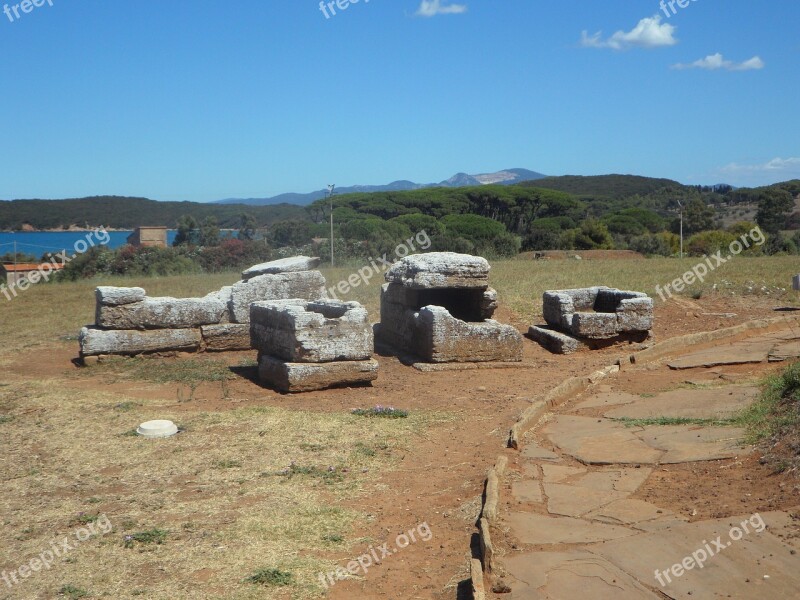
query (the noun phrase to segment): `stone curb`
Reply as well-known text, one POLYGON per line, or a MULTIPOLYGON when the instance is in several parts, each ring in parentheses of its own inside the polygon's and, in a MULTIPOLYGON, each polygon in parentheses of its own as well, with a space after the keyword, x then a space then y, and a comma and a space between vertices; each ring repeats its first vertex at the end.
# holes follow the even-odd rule
POLYGON ((480 534, 480 559, 471 559, 471 575, 474 600, 481 600, 485 598, 485 592, 483 578, 483 571, 490 575, 493 569, 493 558, 494 554, 490 531, 490 525, 496 520, 499 513, 499 484, 508 464, 508 456, 500 455, 495 464, 488 471, 485 486, 485 497, 478 523, 480 534))
POLYGON ((486 596, 483 577, 482 564, 479 559, 472 559, 470 562, 470 571, 472 587, 472 594, 473 600, 485 600, 486 596))

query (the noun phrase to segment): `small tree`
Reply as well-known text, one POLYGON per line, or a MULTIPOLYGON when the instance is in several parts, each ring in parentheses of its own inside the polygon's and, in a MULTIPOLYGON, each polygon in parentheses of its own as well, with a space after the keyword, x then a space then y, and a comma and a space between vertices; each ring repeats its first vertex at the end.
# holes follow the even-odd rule
POLYGON ((220 232, 215 216, 207 216, 204 220, 200 228, 200 246, 215 246, 219 245, 220 239, 220 232))
POLYGON ((177 222, 177 234, 172 246, 190 245, 197 243, 197 231, 198 225, 195 219, 190 215, 182 215, 177 222))
POLYGON ((775 234, 785 227, 789 215, 792 211, 794 207, 794 200, 792 196, 787 190, 773 188, 762 191, 756 218, 757 223, 768 233, 775 234))
POLYGON ((240 217, 240 228, 238 234, 238 240, 247 240, 251 241, 256 238, 257 222, 253 215, 247 213, 243 213, 240 217))

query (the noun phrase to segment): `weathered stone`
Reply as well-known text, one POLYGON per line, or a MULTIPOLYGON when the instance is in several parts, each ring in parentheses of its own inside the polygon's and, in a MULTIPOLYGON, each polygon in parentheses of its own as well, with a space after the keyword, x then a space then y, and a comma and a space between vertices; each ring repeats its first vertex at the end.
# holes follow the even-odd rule
POLYGON ((420 254, 406 257, 395 263, 387 272, 385 276, 386 281, 399 284, 409 288, 418 289, 447 288, 487 288, 490 265, 484 258, 449 252, 432 252, 434 253, 420 254))
POLYGON ((192 351, 199 349, 201 342, 201 334, 199 329, 141 330, 103 330, 91 327, 85 327, 80 331, 79 340, 82 356, 110 355, 133 355, 150 352, 175 350, 192 351))
POLYGON ((796 291, 800 291, 800 274, 793 276, 793 289, 796 291))
POLYGON ((651 331, 653 324, 653 300, 643 293, 623 291, 605 287, 593 287, 580 289, 548 291, 543 294, 543 316, 549 325, 575 336, 591 339, 610 339, 622 334, 651 331))
POLYGON ((558 354, 570 354, 575 352, 586 345, 576 338, 567 335, 556 330, 545 327, 533 326, 529 328, 528 336, 535 341, 551 352, 558 354))
POLYGON ((181 329, 219 323, 225 318, 228 309, 225 295, 219 292, 214 292, 202 298, 148 298, 136 303, 113 306, 97 305, 96 318, 97 326, 109 329, 125 330, 138 329, 181 329))
POLYGON ((604 339, 612 337, 617 334, 617 316, 612 313, 585 313, 579 312, 572 315, 572 324, 570 328, 571 332, 577 336, 594 339, 604 339))
POLYGON ((455 318, 444 308, 437 306, 427 306, 419 311, 416 316, 416 351, 424 359, 431 362, 476 362, 499 361, 518 362, 522 360, 522 352, 523 342, 521 334, 513 327, 490 320, 478 323, 468 323, 455 318))
POLYGON ((242 272, 242 280, 247 281, 260 275, 307 271, 316 269, 320 263, 320 259, 315 257, 295 256, 296 257, 285 258, 264 263, 253 266, 242 272))
POLYGON ((222 324, 218 325, 209 325, 201 327, 201 331, 205 349, 208 351, 224 351, 247 350, 251 348, 250 331, 250 326, 246 324, 222 324))
POLYGON ((120 287, 100 286, 95 291, 97 304, 108 306, 114 306, 130 304, 143 301, 146 296, 146 292, 143 288, 137 287, 124 288, 120 287))
POLYGON ((294 272, 262 275, 234 284, 231 293, 230 309, 232 321, 239 323, 248 323, 250 314, 250 304, 257 302, 297 298, 303 300, 313 300, 325 297, 325 278, 317 271, 300 271, 294 272))
POLYGON ((489 288, 483 292, 480 303, 480 315, 481 319, 491 319, 498 307, 498 296, 496 290, 489 288))
POLYGON ((376 379, 378 374, 378 362, 372 359, 364 361, 343 361, 323 363, 293 363, 280 360, 264 354, 259 361, 259 377, 261 382, 272 387, 281 392, 288 393, 314 391, 333 387, 368 383, 376 379))
POLYGON ((250 308, 251 344, 261 353, 295 363, 312 363, 369 359, 373 351, 373 334, 366 309, 357 302, 345 302, 334 300, 305 301, 301 300, 286 300, 254 303, 250 308))

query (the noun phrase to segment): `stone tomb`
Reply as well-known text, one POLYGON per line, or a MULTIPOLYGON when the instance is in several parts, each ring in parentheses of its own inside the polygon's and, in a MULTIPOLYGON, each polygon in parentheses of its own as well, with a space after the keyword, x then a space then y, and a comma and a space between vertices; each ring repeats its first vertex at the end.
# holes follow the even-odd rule
POLYGON ((252 347, 258 350, 259 375, 261 382, 284 393, 313 391, 338 386, 369 383, 377 378, 378 362, 372 359, 373 335, 366 309, 359 303, 325 299, 313 301, 293 300, 253 303, 250 308, 250 331, 252 347))
POLYGON ((434 363, 463 362, 518 362, 522 360, 522 337, 514 327, 501 324, 491 319, 497 306, 497 294, 489 285, 489 264, 484 258, 445 252, 436 252, 406 257, 394 264, 385 275, 387 282, 381 289, 381 321, 376 330, 379 340, 397 351, 419 357, 424 361, 434 363))
POLYGON ((529 336, 553 352, 567 354, 583 347, 593 348, 621 341, 643 341, 649 337, 653 324, 653 301, 647 294, 599 286, 581 289, 548 291, 543 294, 543 316, 549 327, 530 327, 529 336))
POLYGON ((82 328, 79 338, 81 358, 106 355, 134 355, 148 353, 179 351, 225 351, 250 349, 249 306, 253 301, 291 298, 314 299, 324 295, 325 278, 317 271, 313 270, 319 263, 319 259, 306 257, 295 257, 254 266, 243 272, 241 281, 200 298, 148 297, 143 288, 98 287, 95 292, 96 300, 95 324, 82 328))

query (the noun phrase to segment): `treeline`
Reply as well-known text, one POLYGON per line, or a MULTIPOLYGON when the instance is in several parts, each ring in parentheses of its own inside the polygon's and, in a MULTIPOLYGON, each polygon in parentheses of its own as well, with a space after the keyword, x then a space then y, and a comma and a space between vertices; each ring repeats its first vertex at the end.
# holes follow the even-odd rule
POLYGON ((212 216, 221 228, 237 228, 243 211, 252 215, 258 226, 269 226, 279 221, 309 219, 303 207, 287 204, 263 206, 206 204, 193 202, 162 202, 141 198, 110 196, 98 196, 86 198, 61 200, 26 200, 0 201, 0 230, 22 230, 25 225, 38 229, 66 229, 73 225, 89 228, 99 226, 117 229, 132 229, 141 225, 174 227, 180 217, 190 213, 198 222, 212 216))
MULTIPOLYGON (((683 231, 690 251, 701 254, 712 251, 729 236, 759 226, 769 237, 763 251, 770 253, 798 253, 800 235, 784 232, 800 228, 800 213, 795 212, 795 194, 800 193, 800 182, 794 181, 752 190, 735 190, 729 186, 685 186, 669 180, 612 175, 597 177, 572 177, 548 178, 513 186, 486 186, 455 188, 437 188, 413 191, 351 194, 333 198, 335 237, 380 246, 424 228, 431 234, 438 249, 481 253, 491 256, 511 256, 522 250, 545 250, 630 249, 650 255, 672 255, 678 253, 682 213, 683 231), (737 204, 745 195, 753 208, 755 222, 731 219, 725 207, 737 204)), ((330 202, 321 199, 307 208, 314 225, 305 225, 309 231, 324 236, 330 214, 330 202)))

